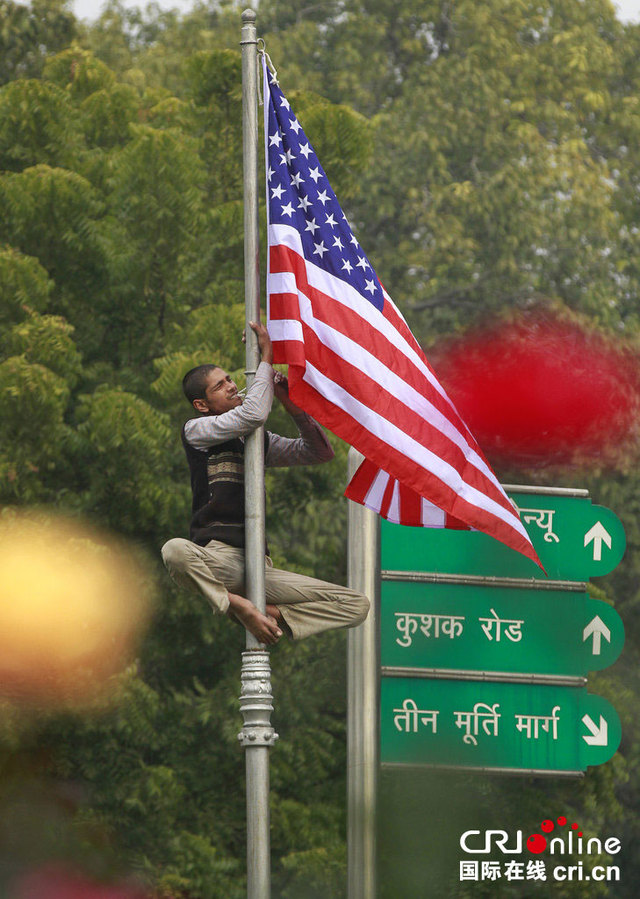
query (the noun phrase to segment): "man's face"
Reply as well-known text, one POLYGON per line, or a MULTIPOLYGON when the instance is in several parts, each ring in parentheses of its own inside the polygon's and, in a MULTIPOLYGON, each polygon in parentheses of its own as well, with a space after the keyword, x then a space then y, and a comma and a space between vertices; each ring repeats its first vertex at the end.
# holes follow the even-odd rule
POLYGON ((216 368, 208 373, 205 399, 197 400, 194 403, 195 408, 204 413, 217 415, 228 411, 242 404, 242 398, 238 393, 237 386, 228 374, 220 368, 216 368))

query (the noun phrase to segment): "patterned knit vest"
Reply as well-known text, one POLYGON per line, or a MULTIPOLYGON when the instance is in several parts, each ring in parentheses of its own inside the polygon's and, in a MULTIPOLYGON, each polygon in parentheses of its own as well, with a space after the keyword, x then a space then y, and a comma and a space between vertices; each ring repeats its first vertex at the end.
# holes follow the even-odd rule
MULTIPOLYGON (((190 470, 193 502, 190 530, 190 539, 202 547, 212 540, 217 540, 232 546, 241 548, 245 547, 244 498, 244 442, 239 437, 211 447, 204 451, 195 449, 186 440, 183 427, 182 440, 190 470)), ((265 457, 268 445, 268 437, 265 433, 265 457)))

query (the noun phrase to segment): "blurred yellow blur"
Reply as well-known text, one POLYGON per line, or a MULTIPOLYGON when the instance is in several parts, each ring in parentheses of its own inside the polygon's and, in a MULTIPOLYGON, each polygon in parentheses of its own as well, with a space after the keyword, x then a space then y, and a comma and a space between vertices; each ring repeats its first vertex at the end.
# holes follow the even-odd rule
POLYGON ((149 614, 149 578, 125 545, 62 516, 8 511, 0 521, 0 694, 15 700, 55 703, 75 702, 90 699, 103 688, 108 678, 123 668, 131 658, 149 614))

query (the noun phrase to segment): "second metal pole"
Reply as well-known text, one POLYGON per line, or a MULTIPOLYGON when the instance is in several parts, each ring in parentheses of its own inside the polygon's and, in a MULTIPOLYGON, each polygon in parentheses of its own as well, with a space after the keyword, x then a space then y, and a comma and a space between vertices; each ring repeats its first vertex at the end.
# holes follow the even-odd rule
MULTIPOLYGON (((360 626, 349 630, 347 656, 347 721, 348 863, 348 899, 375 899, 377 887, 376 864, 376 817, 379 752, 379 649, 378 634, 380 567, 379 536, 379 516, 351 500, 348 504, 348 582, 350 587, 368 596, 371 604, 368 617, 360 626)), ((352 448, 348 456, 349 480, 353 476, 363 457, 352 448)))

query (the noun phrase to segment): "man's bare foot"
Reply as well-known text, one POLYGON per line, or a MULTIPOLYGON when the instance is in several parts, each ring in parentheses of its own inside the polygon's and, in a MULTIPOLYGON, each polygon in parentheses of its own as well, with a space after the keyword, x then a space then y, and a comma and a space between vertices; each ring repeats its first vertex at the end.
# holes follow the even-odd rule
POLYGON ((229 592, 229 607, 228 614, 236 619, 257 639, 262 643, 270 645, 275 644, 282 635, 282 631, 273 615, 264 615, 246 598, 229 592))
POLYGON ((274 619, 283 632, 289 637, 292 638, 292 632, 281 611, 279 606, 271 604, 266 604, 266 614, 274 619))

